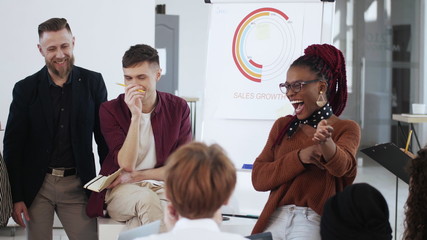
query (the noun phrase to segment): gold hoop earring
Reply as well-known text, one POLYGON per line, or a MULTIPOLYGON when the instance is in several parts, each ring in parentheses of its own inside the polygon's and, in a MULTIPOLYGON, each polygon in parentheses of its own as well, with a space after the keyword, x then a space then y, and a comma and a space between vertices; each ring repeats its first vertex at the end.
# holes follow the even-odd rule
POLYGON ((317 99, 316 103, 318 106, 319 107, 323 107, 327 102, 324 96, 322 91, 320 91, 318 99, 317 99))

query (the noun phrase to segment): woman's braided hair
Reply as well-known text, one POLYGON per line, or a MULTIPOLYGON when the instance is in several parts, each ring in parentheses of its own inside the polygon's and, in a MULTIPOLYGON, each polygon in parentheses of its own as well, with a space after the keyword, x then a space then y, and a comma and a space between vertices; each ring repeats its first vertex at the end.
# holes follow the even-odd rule
POLYGON ((347 84, 345 60, 342 52, 333 46, 328 44, 315 44, 308 47, 304 50, 305 55, 301 56, 292 63, 290 67, 297 66, 306 66, 310 68, 310 70, 317 74, 319 78, 322 78, 326 80, 328 84, 327 96, 334 113, 337 116, 341 115, 347 103, 347 84))

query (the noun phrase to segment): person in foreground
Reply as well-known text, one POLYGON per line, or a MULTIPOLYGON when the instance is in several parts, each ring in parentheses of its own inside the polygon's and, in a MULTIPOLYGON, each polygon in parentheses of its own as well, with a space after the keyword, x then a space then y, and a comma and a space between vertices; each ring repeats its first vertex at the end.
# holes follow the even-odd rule
POLYGON ((404 233, 403 240, 419 240, 427 238, 427 208, 426 204, 427 198, 427 145, 424 148, 418 151, 417 156, 410 161, 409 168, 410 179, 409 186, 409 193, 407 201, 405 207, 405 229, 404 233))
POLYGON ((377 189, 366 183, 358 183, 346 187, 343 192, 338 193, 326 201, 323 214, 321 221, 321 236, 323 240, 340 240, 344 239, 349 240, 388 240, 392 239, 392 232, 389 220, 389 212, 387 203, 382 194, 377 189))
POLYGON ((27 227, 28 239, 36 239, 45 240, 52 239, 52 230, 55 212, 56 212, 70 240, 85 239, 97 239, 96 219, 90 218, 84 213, 88 196, 82 186, 95 176, 95 163, 92 148, 94 136, 98 146, 99 159, 101 164, 107 154, 108 150, 100 131, 98 114, 101 103, 107 100, 107 91, 101 74, 74 65, 74 58, 73 54, 75 39, 65 18, 52 18, 40 24, 38 28, 39 38, 38 50, 45 59, 46 66, 36 73, 16 83, 13 90, 13 98, 5 131, 4 144, 4 159, 7 165, 10 181, 14 206, 12 216, 15 222, 23 227, 27 227))
POLYGON ((305 50, 305 54, 294 61, 288 70, 286 82, 279 85, 280 89, 288 98, 295 110, 295 114, 279 118, 274 124, 271 130, 266 144, 260 155, 255 160, 252 173, 252 181, 254 188, 258 191, 271 191, 270 196, 254 228, 253 233, 271 231, 274 239, 320 239, 320 217, 326 200, 353 182, 356 175, 357 165, 355 157, 360 142, 360 128, 354 121, 337 118, 345 108, 347 97, 345 62, 342 52, 329 44, 308 46, 305 50))
POLYGON ((165 176, 164 171, 164 165, 167 157, 179 147, 192 140, 189 107, 185 100, 168 93, 156 91, 156 83, 160 80, 161 72, 157 50, 147 45, 139 44, 131 47, 125 52, 122 61, 124 75, 125 93, 120 95, 115 99, 102 104, 100 110, 101 130, 109 148, 109 152, 101 168, 100 173, 105 176, 110 174, 121 168, 123 169, 120 176, 106 190, 99 193, 92 193, 87 209, 88 216, 104 216, 103 207, 105 202, 108 214, 113 220, 126 222, 128 229, 161 219, 163 215, 163 206, 166 202, 164 196, 163 181, 165 176))
POLYGON ((208 146, 204 143, 192 142, 180 148, 169 157, 166 167, 166 175, 165 186, 166 196, 169 202, 165 211, 164 221, 170 232, 136 239, 139 240, 175 239, 196 240, 202 239, 207 240, 238 240, 247 239, 242 236, 236 234, 221 232, 218 225, 222 220, 220 212, 221 206, 227 203, 235 187, 236 181, 236 171, 232 163, 220 146, 215 144, 208 146))

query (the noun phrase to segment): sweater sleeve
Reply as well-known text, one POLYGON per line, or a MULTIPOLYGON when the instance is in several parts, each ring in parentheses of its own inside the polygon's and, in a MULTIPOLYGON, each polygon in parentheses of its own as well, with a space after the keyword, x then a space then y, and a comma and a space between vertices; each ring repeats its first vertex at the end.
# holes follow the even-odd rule
POLYGON ((360 140, 360 129, 358 125, 353 121, 347 120, 342 120, 339 126, 337 126, 333 134, 333 139, 336 144, 337 148, 335 155, 327 162, 323 164, 324 166, 330 174, 336 177, 352 177, 356 175, 357 165, 355 157, 359 146, 360 140))
POLYGON ((268 191, 276 188, 291 180, 304 171, 305 167, 299 159, 298 154, 299 149, 291 150, 290 152, 277 156, 274 148, 273 147, 278 136, 282 130, 283 126, 282 122, 286 123, 286 119, 281 118, 276 121, 271 130, 266 144, 263 150, 256 160, 255 160, 252 172, 252 181, 254 188, 258 191, 268 191))

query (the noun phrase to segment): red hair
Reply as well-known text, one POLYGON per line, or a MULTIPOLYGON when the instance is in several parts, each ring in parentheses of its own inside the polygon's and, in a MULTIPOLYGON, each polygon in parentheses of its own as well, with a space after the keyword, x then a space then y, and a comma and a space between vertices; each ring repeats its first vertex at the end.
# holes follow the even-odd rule
POLYGON ((220 146, 215 144, 208 146, 206 144, 198 142, 192 142, 181 147, 169 157, 166 167, 166 195, 173 206, 181 216, 189 219, 212 218, 214 214, 230 197, 235 187, 236 181, 236 171, 233 164, 220 146))
POLYGON ((292 63, 291 67, 296 66, 306 66, 308 67, 321 78, 325 79, 328 84, 328 89, 327 93, 329 102, 336 116, 340 116, 345 108, 347 101, 347 84, 345 60, 341 51, 333 46, 328 44, 314 44, 307 47, 304 51, 305 55, 301 56, 292 63))

